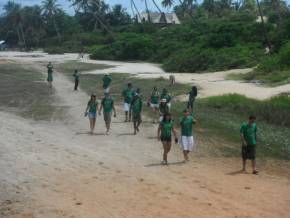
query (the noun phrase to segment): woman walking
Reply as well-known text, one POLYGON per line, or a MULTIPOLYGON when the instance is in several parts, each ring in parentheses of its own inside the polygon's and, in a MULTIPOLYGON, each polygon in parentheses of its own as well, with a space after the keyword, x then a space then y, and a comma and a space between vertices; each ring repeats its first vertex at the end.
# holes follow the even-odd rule
POLYGON ((171 114, 167 113, 168 114, 165 114, 163 119, 160 123, 157 134, 158 140, 162 142, 163 148, 164 149, 163 154, 163 161, 161 162, 163 165, 167 165, 168 163, 167 157, 169 152, 170 152, 172 144, 172 132, 174 135, 175 139, 175 143, 179 142, 178 141, 177 135, 176 131, 174 127, 174 123, 172 119, 171 114))
POLYGON ((90 125, 90 133, 93 134, 95 126, 97 113, 98 109, 98 103, 96 99, 96 95, 91 95, 91 98, 87 105, 86 111, 85 112, 85 116, 88 116, 90 125))

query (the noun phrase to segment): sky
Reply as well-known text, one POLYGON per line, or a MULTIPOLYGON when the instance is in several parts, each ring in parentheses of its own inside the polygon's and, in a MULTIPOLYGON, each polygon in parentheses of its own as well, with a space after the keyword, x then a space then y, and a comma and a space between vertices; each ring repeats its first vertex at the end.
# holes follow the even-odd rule
MULTIPOLYGON (((111 4, 109 5, 121 4, 126 8, 130 14, 131 12, 130 0, 105 0, 106 3, 111 4)), ((74 11, 72 7, 70 7, 71 3, 67 0, 58 0, 58 2, 63 8, 67 13, 72 14, 74 13, 74 11)), ((30 5, 41 4, 41 1, 43 0, 15 0, 13 1, 24 5, 30 5)), ((145 7, 144 4, 144 0, 135 0, 135 1, 140 12, 143 11, 144 11, 145 7)), ((4 12, 3 11, 2 9, 4 4, 7 4, 5 3, 9 0, 0 0, 0 13, 4 12)), ((152 11, 156 11, 156 9, 153 4, 152 1, 149 0, 148 3, 149 6, 148 6, 152 11)), ((161 0, 156 0, 156 2, 160 4, 161 0)), ((290 4, 290 0, 287 0, 288 4, 290 4)), ((170 10, 168 9, 163 9, 163 11, 170 10)), ((174 2, 178 2, 177 0, 174 2)))
MULTIPOLYGON (((122 6, 126 8, 130 14, 131 12, 130 0, 105 0, 105 2, 111 5, 120 4, 124 5, 122 6)), ((58 0, 58 2, 63 8, 67 13, 72 14, 74 13, 74 11, 72 7, 70 7, 71 3, 67 0, 58 0)), ((41 4, 41 1, 43 0, 14 0, 14 2, 19 3, 22 5, 30 5, 41 4)), ((137 6, 140 11, 143 11, 145 7, 144 4, 144 0, 135 0, 137 6)), ((0 0, 0 13, 4 12, 3 11, 2 9, 4 4, 5 5, 8 1, 9 0, 0 0)), ((148 1, 149 8, 154 11, 156 10, 152 2, 150 1, 148 1)), ((160 5, 161 0, 156 0, 160 5)), ((165 11, 168 9, 164 9, 165 11)))

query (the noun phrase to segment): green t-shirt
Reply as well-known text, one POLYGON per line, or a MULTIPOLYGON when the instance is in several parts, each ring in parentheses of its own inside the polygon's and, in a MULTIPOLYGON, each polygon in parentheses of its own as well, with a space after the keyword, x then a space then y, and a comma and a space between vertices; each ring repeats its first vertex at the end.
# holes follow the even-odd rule
POLYGON ((90 100, 88 103, 89 111, 91 113, 96 113, 97 109, 98 103, 97 101, 94 102, 90 100))
POLYGON ((194 101, 197 95, 197 90, 191 90, 189 93, 189 101, 194 101))
POLYGON ((123 91, 124 102, 130 104, 132 102, 133 94, 133 90, 128 88, 123 91))
POLYGON ((161 94, 160 100, 161 99, 166 99, 167 103, 169 103, 171 101, 172 97, 168 94, 161 94))
POLYGON ((77 73, 74 73, 73 76, 75 79, 75 80, 79 80, 80 75, 77 71, 77 73))
POLYGON ((240 133, 243 134, 244 137, 246 142, 247 142, 247 145, 256 145, 256 138, 257 128, 256 123, 254 123, 251 125, 250 125, 247 123, 243 123, 240 129, 240 133))
POLYGON ((181 128, 182 136, 193 136, 193 125, 195 122, 194 118, 192 117, 194 116, 189 116, 187 117, 182 117, 180 122, 181 128))
POLYGON ((48 73, 52 73, 53 71, 53 65, 49 64, 47 65, 48 73))
POLYGON ((169 108, 167 104, 165 103, 166 104, 162 103, 159 105, 159 109, 160 113, 164 115, 164 114, 169 113, 169 108))
POLYGON ((158 91, 153 91, 151 94, 151 103, 154 104, 159 104, 159 96, 160 96, 158 91))
POLYGON ((103 98, 101 103, 103 107, 103 112, 108 113, 112 112, 114 106, 114 102, 112 98, 103 98))
POLYGON ((143 103, 141 98, 139 96, 137 99, 133 99, 131 106, 132 110, 134 114, 138 114, 141 113, 142 109, 142 107, 143 103))
POLYGON ((108 88, 112 80, 113 79, 109 76, 107 75, 103 77, 103 87, 104 89, 108 88))
POLYGON ((166 121, 162 121, 161 123, 160 121, 161 131, 161 137, 171 137, 173 126, 174 128, 174 122, 172 121, 168 122, 166 121))

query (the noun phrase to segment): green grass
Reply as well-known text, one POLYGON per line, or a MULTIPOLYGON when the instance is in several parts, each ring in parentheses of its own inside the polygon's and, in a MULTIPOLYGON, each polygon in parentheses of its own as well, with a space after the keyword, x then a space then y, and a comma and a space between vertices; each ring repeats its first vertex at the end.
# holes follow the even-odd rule
POLYGON ((278 86, 290 83, 290 70, 288 71, 278 71, 267 73, 262 72, 255 70, 245 74, 229 74, 227 78, 231 80, 241 80, 249 82, 254 81, 258 81, 262 83, 263 84, 271 86, 278 86))
POLYGON ((54 91, 47 86, 46 81, 46 77, 39 72, 33 69, 33 66, 29 65, 12 63, 5 64, 0 64, 1 77, 0 84, 0 104, 1 110, 13 112, 26 118, 31 118, 37 120, 44 120, 59 119, 62 115, 62 108, 56 107, 53 103, 56 99, 54 91))

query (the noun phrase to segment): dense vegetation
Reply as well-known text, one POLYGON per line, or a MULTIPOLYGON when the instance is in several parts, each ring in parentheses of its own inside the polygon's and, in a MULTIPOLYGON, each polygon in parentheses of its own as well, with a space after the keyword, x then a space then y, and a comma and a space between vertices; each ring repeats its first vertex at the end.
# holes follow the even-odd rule
MULTIPOLYGON (((69 0, 77 13, 73 16, 67 15, 60 7, 55 0, 43 0, 40 6, 23 7, 10 1, 3 7, 5 12, 0 19, 0 39, 5 39, 10 47, 20 47, 24 49, 30 49, 42 47, 49 53, 78 52, 86 51, 91 53, 91 57, 97 59, 128 60, 142 60, 163 63, 164 68, 169 71, 186 72, 199 72, 258 66, 257 70, 248 77, 253 79, 259 78, 259 74, 278 74, 281 81, 289 78, 288 74, 290 55, 290 9, 284 0, 265 0, 255 2, 254 0, 233 1, 216 0, 218 1, 206 0, 200 3, 192 0, 182 0, 173 8, 183 24, 162 27, 146 22, 137 25, 135 21, 139 14, 135 2, 138 0, 132 1, 132 9, 133 19, 121 5, 110 7, 102 0, 87 1, 83 0, 69 0), (267 47, 269 53, 265 52, 267 47)), ((169 8, 173 7, 173 0, 162 0, 162 5, 169 8)), ((157 3, 154 10, 163 11, 157 3)), ((147 4, 147 0, 142 2, 147 4)))

